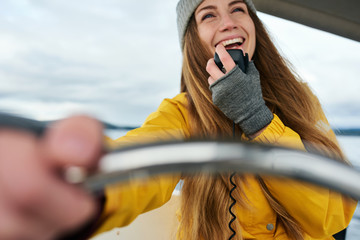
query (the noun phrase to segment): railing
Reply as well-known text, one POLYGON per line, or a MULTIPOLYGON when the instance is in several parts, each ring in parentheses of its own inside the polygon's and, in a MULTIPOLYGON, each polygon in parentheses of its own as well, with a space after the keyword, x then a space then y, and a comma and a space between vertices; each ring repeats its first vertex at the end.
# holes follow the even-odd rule
POLYGON ((231 171, 280 176, 306 181, 328 188, 333 189, 360 200, 360 172, 351 167, 337 161, 318 155, 305 152, 278 147, 240 142, 196 141, 186 141, 184 142, 170 142, 145 145, 121 149, 107 154, 100 162, 100 172, 96 175, 84 179, 83 184, 89 191, 94 192, 100 191, 108 184, 125 181, 135 178, 142 178, 159 174, 174 173, 185 173, 231 171))

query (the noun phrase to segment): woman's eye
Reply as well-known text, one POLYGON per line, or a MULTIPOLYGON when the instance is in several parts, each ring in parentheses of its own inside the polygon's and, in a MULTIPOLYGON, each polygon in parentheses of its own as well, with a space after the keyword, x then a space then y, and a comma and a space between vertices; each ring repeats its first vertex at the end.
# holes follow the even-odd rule
POLYGON ((214 17, 214 15, 212 14, 207 14, 203 16, 202 19, 202 20, 206 20, 205 19, 214 17))
POLYGON ((232 11, 235 12, 245 12, 245 10, 243 8, 239 7, 237 8, 236 8, 232 11))

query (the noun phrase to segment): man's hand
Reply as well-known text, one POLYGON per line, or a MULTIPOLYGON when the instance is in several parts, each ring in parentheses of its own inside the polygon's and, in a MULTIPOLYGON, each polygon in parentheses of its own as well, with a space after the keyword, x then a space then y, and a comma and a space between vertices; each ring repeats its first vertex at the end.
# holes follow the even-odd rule
POLYGON ((96 211, 97 207, 93 198, 81 189, 65 181, 63 175, 65 169, 70 166, 79 166, 88 169, 92 169, 96 166, 102 151, 102 125, 94 119, 82 116, 77 116, 56 123, 47 130, 41 139, 27 132, 1 128, 0 131, 0 239, 32 239, 36 240, 47 239, 52 239, 61 234, 78 228, 93 216, 96 211))

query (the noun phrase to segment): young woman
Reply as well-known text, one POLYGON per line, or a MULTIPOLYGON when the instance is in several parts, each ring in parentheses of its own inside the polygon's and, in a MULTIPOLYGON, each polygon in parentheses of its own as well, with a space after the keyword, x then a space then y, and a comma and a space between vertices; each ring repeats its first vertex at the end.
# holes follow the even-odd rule
MULTIPOLYGON (((285 146, 303 150, 321 152, 346 163, 345 159, 329 126, 318 101, 306 84, 300 81, 277 51, 257 15, 252 0, 180 0, 177 8, 179 37, 183 53, 183 64, 181 80, 181 93, 172 99, 165 99, 156 111, 149 116, 141 128, 132 131, 111 144, 126 145, 175 138, 226 138, 233 137, 244 140, 285 146), (242 72, 229 55, 226 49, 242 49, 251 59, 246 73, 242 72), (213 57, 216 51, 225 67, 223 71, 216 66, 213 57)), ((155 177, 146 182, 135 180, 124 186, 110 186, 106 189, 100 217, 96 217, 97 229, 93 235, 128 224, 140 214, 160 206, 169 200, 178 181, 183 177, 182 202, 177 239, 332 239, 332 235, 344 229, 350 221, 356 206, 356 201, 335 192, 292 180, 247 174, 220 173, 216 175, 199 174, 192 176, 175 175, 155 177), (233 210, 236 216, 235 222, 228 209, 232 201, 231 197, 235 198, 236 204, 233 210), (235 182, 237 187, 230 197, 231 181, 235 182)), ((1 151, 0 162, 0 187, 5 193, 0 199, 0 239, 48 239, 62 231, 74 229, 88 219, 94 218, 95 201, 75 187, 67 185, 58 178, 57 171, 67 165, 78 165, 92 168, 101 154, 101 133, 99 124, 89 118, 77 117, 59 123, 47 132, 42 140, 36 140, 30 136, 22 137, 23 149, 28 150, 26 155, 5 147, 13 140, 19 142, 14 133, 2 132, 0 136, 0 148, 8 151, 1 151), (22 160, 21 171, 14 176, 5 160, 12 158, 22 160), (23 188, 16 187, 11 181, 22 179, 23 188)), ((12 170, 20 168, 14 162, 12 170)))
MULTIPOLYGON (((181 0, 177 6, 179 35, 183 54, 183 64, 181 80, 181 93, 173 99, 166 99, 155 113, 151 114, 141 128, 130 132, 124 137, 117 140, 120 145, 126 142, 138 142, 138 136, 151 139, 200 137, 207 138, 225 138, 234 137, 257 142, 281 145, 311 151, 317 151, 346 162, 325 117, 318 101, 306 84, 299 81, 274 46, 257 15, 252 1, 224 0, 181 0), (225 49, 242 49, 251 59, 246 75, 236 65, 225 49), (213 58, 215 51, 219 55, 226 72, 221 71, 216 65, 213 58)), ((182 192, 181 216, 178 239, 332 239, 332 235, 346 227, 352 216, 356 203, 352 200, 334 192, 295 181, 251 175, 233 176, 238 188, 234 194, 237 203, 235 209, 236 220, 231 225, 236 234, 227 227, 232 218, 228 209, 232 201, 229 196, 232 186, 230 182, 231 174, 219 174, 215 176, 201 174, 191 177, 185 177, 182 192)), ((120 224, 126 224, 140 213, 161 205, 169 198, 180 176, 164 178, 155 178, 145 185, 138 183, 131 184, 122 190, 108 189, 103 224, 99 231, 108 230, 120 224)))

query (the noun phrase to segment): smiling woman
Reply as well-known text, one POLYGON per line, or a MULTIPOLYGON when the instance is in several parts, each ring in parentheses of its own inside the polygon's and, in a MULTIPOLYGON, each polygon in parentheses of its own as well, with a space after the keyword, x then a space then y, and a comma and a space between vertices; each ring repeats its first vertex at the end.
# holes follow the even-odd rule
POLYGON ((241 49, 248 54, 251 60, 255 50, 256 40, 254 24, 249 14, 245 2, 241 1, 232 1, 227 5, 221 6, 217 6, 215 1, 204 1, 198 7, 194 14, 196 20, 198 33, 201 39, 212 54, 215 54, 215 48, 219 43, 227 48, 225 49, 241 49), (231 35, 224 37, 220 33, 226 29, 230 29, 233 28, 237 28, 237 31, 233 31, 231 35))
MULTIPOLYGON (((0 134, 0 186, 2 194, 0 198, 0 239, 52 239, 64 232, 76 232, 81 225, 90 221, 93 236, 129 223, 142 213, 163 205, 169 200, 178 181, 183 180, 177 239, 333 239, 332 235, 347 227, 356 206, 356 201, 331 190, 323 189, 297 181, 271 177, 229 172, 212 175, 201 173, 191 176, 178 174, 155 177, 147 181, 134 180, 124 185, 107 186, 102 199, 95 199, 81 189, 66 182, 60 175, 69 165, 81 166, 89 170, 95 169, 103 153, 101 127, 97 121, 84 117, 76 117, 55 123, 40 140, 29 134, 1 129, 0 134)), ((165 99, 154 113, 150 114, 140 128, 131 131, 117 140, 107 139, 110 145, 124 146, 161 140, 198 138, 213 139, 233 138, 239 140, 278 145, 311 152, 319 152, 336 159, 343 164, 347 163, 317 99, 307 85, 301 81, 279 53, 259 17, 268 18, 259 14, 251 0, 238 1, 226 0, 180 0, 177 8, 180 43, 183 60, 181 75, 181 92, 174 90, 172 99, 165 99), (248 68, 245 72, 237 67, 226 49, 242 50, 250 56, 248 68), (219 70, 213 59, 216 51, 226 71, 219 70)), ((84 107, 84 98, 89 106, 102 108, 112 101, 113 107, 110 112, 100 116, 105 120, 124 119, 132 124, 140 122, 141 116, 127 116, 134 110, 147 113, 149 102, 158 101, 164 83, 167 88, 177 81, 168 81, 180 75, 171 62, 180 63, 181 56, 175 49, 176 38, 168 38, 165 30, 174 28, 166 20, 170 11, 163 11, 164 4, 174 7, 175 3, 167 1, 146 1, 141 4, 129 2, 116 9, 116 3, 109 0, 106 5, 112 14, 107 14, 87 2, 73 8, 61 1, 29 3, 16 7, 33 9, 37 11, 22 11, 25 19, 46 25, 56 30, 41 32, 41 25, 33 24, 18 36, 37 34, 42 41, 31 39, 28 50, 20 49, 18 53, 2 61, 4 79, 15 79, 16 83, 27 82, 26 87, 19 88, 6 81, 3 91, 15 92, 24 100, 43 98, 48 102, 58 103, 63 97, 84 107), (29 88, 38 89, 37 83, 42 86, 41 97, 28 98, 29 88), (144 17, 153 25, 160 28, 144 28, 144 17), (150 18, 158 7, 165 15, 150 18), (66 20, 58 19, 57 11, 66 13, 66 20), (139 95, 134 95, 129 86, 140 89, 139 95), (55 88, 53 84, 65 80, 62 87, 55 88), (67 24, 59 35, 60 23, 67 24), (140 14, 133 18, 126 10, 140 14), (38 20, 43 16, 48 16, 48 22, 38 20), (140 78, 140 82, 131 82, 132 78, 140 78), (30 84, 24 76, 32 76, 30 84), (87 28, 91 34, 82 35, 87 28), (89 27, 88 14, 93 24, 89 27), (97 85, 91 91, 88 85, 97 85)), ((7 16, 2 26, 16 25, 18 20, 7 16)), ((305 42, 313 39, 305 35, 295 47, 310 46, 305 42)), ((317 56, 311 49, 311 62, 317 56)), ((51 112, 42 110, 47 116, 51 112)), ((8 32, 16 27, 3 30, 8 32)), ((347 48, 340 44, 342 50, 347 48)))
MULTIPOLYGON (((339 150, 329 138, 333 134, 320 131, 315 126, 318 120, 326 121, 314 97, 306 86, 298 82, 272 44, 256 14, 246 8, 242 12, 234 11, 233 5, 237 4, 241 6, 242 2, 222 1, 201 1, 201 11, 195 17, 190 17, 188 29, 184 36, 184 59, 182 81, 182 90, 189 93, 187 97, 190 104, 190 122, 192 122, 191 133, 198 136, 210 136, 210 132, 223 136, 232 132, 232 122, 221 119, 223 113, 239 127, 249 138, 256 137, 256 141, 265 142, 269 141, 261 138, 265 136, 278 115, 285 125, 298 133, 303 141, 316 143, 318 147, 322 145, 332 148, 336 152, 340 154, 339 150), (249 15, 256 29, 256 48, 249 71, 246 76, 237 68, 233 68, 234 64, 221 46, 217 45, 216 50, 224 64, 225 68, 230 70, 224 75, 216 66, 211 58, 217 43, 242 33, 245 37, 251 39, 249 34, 245 27, 248 21, 243 22, 236 19, 249 19, 249 15), (267 106, 263 102, 261 94, 258 90, 259 76, 255 68, 259 69, 262 89, 267 106), (207 87, 205 80, 210 73, 211 93, 206 91, 207 87), (202 31, 202 25, 214 24, 210 31, 202 31), (276 114, 273 120, 269 117, 268 107, 276 114), (220 109, 221 113, 213 107, 213 103, 220 109), (206 73, 203 67, 208 62, 206 73), (200 14, 205 10, 204 16, 200 14)), ((216 206, 221 206, 221 202, 226 202, 226 191, 221 195, 218 191, 212 199, 210 192, 215 190, 206 188, 205 185, 209 184, 221 189, 221 182, 226 182, 226 175, 221 179, 210 179, 204 176, 193 179, 189 178, 185 179, 182 193, 184 202, 183 215, 185 229, 193 229, 192 235, 186 235, 185 239, 192 239, 202 235, 205 239, 215 235, 217 239, 225 239, 226 233, 221 234, 226 225, 220 220, 228 217, 221 215, 227 211, 220 208, 217 214, 208 215, 205 210, 208 206, 202 206, 203 198, 192 196, 192 191, 207 197, 206 201, 216 206), (200 222, 209 222, 209 226, 194 230, 191 225, 201 226, 200 222), (192 213, 199 211, 199 220, 192 217, 192 213), (186 219, 192 219, 190 224, 186 219), (218 230, 214 225, 219 226, 218 230)), ((286 213, 295 206, 282 208, 283 201, 275 198, 271 192, 267 200, 272 204, 270 208, 275 209, 283 230, 278 229, 278 236, 285 232, 293 239, 302 239, 304 230, 297 221, 293 219, 294 215, 286 213)), ((240 219, 241 228, 243 236, 251 237, 253 233, 248 231, 240 219)), ((258 188, 267 193, 267 182, 258 188)), ((247 212, 243 209, 235 214, 241 219, 240 212, 247 212)), ((244 51, 252 50, 244 44, 244 51)), ((236 200, 241 202, 241 197, 237 196, 236 200)), ((308 151, 312 147, 307 145, 308 151)), ((185 234, 190 232, 184 230, 185 234)))

